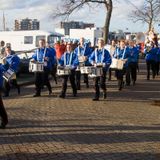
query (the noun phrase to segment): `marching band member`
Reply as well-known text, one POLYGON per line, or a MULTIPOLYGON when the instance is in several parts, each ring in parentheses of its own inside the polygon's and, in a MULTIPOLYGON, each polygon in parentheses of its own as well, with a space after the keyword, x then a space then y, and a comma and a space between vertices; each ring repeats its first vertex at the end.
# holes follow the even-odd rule
POLYGON ((159 75, 160 65, 160 49, 159 47, 157 53, 156 66, 156 71, 157 77, 159 75))
POLYGON ((52 67, 51 72, 50 72, 56 84, 57 84, 57 76, 56 78, 57 65, 56 52, 54 48, 49 45, 51 44, 47 43, 47 45, 46 45, 48 49, 49 49, 52 54, 52 67))
POLYGON ((61 98, 65 98, 66 94, 67 86, 68 77, 70 80, 71 85, 73 92, 73 93, 74 98, 77 94, 77 90, 75 80, 75 72, 76 68, 78 65, 78 59, 77 55, 73 52, 71 43, 68 43, 67 46, 67 51, 64 53, 59 61, 59 65, 65 67, 69 67, 70 69, 70 75, 63 75, 63 78, 62 89, 61 93, 59 97, 61 98))
POLYGON ((4 65, 0 64, 0 112, 1 122, 0 129, 5 129, 5 128, 8 123, 8 118, 7 113, 4 106, 2 99, 2 95, 1 95, 3 83, 3 77, 2 76, 4 71, 6 71, 6 69, 8 66, 9 65, 8 62, 5 61, 5 63, 8 63, 4 65))
POLYGON ((114 54, 113 57, 117 59, 121 59, 125 61, 126 61, 125 65, 124 63, 124 68, 122 70, 116 69, 116 78, 117 76, 119 90, 122 90, 124 84, 123 80, 123 76, 125 73, 127 67, 127 59, 129 56, 129 49, 126 47, 125 42, 126 41, 122 40, 120 42, 120 46, 116 49, 114 54))
POLYGON ((35 72, 35 80, 36 92, 33 96, 33 97, 37 97, 41 96, 41 89, 43 85, 46 85, 49 91, 49 95, 51 95, 52 91, 48 76, 49 76, 50 71, 52 67, 52 63, 53 59, 52 53, 50 51, 45 45, 45 41, 46 40, 43 39, 39 40, 39 47, 35 52, 32 57, 31 62, 43 62, 44 64, 44 72, 35 72))
POLYGON ((139 50, 134 46, 134 42, 132 41, 130 41, 129 44, 129 53, 128 62, 128 66, 126 72, 126 85, 127 85, 129 86, 131 81, 131 77, 132 79, 133 84, 134 86, 137 78, 137 68, 139 56, 139 50))
POLYGON ((89 62, 93 65, 97 65, 99 63, 103 64, 103 72, 101 76, 94 79, 95 95, 93 99, 93 101, 98 101, 99 99, 100 94, 99 83, 100 81, 100 87, 102 88, 103 92, 103 97, 105 100, 107 95, 106 90, 106 74, 109 67, 111 63, 111 58, 110 54, 104 47, 105 43, 104 45, 104 40, 101 38, 99 38, 98 43, 98 49, 95 49, 95 52, 94 50, 89 58, 89 62))
MULTIPOLYGON (((113 39, 111 42, 110 53, 112 59, 114 53, 116 49, 117 48, 116 43, 113 39)), ((111 81, 112 71, 111 67, 110 69, 109 67, 109 76, 108 80, 111 81)))
POLYGON ((147 80, 150 80, 150 67, 152 70, 152 77, 154 80, 156 73, 156 59, 157 49, 155 49, 154 44, 155 43, 151 42, 150 43, 146 45, 145 52, 144 51, 146 61, 147 69, 147 80))
MULTIPOLYGON (((90 65, 88 59, 89 55, 90 57, 91 51, 89 47, 87 43, 86 45, 84 42, 84 38, 82 38, 84 37, 80 38, 80 42, 79 46, 75 49, 75 53, 77 54, 79 61, 79 65, 81 64, 80 59, 80 57, 83 57, 84 61, 84 65, 87 66, 89 66, 90 65)), ((81 87, 80 86, 81 74, 80 70, 77 70, 76 73, 76 78, 77 88, 79 91, 81 87)), ((86 84, 87 89, 89 87, 88 80, 88 74, 84 74, 84 81, 86 84)))
MULTIPOLYGON (((19 66, 20 62, 20 58, 17 56, 13 50, 12 51, 10 46, 6 46, 5 49, 5 53, 6 57, 5 58, 9 65, 9 68, 7 69, 11 69, 16 73, 18 71, 19 66)), ((4 97, 8 97, 9 95, 10 90, 11 86, 10 86, 11 84, 17 88, 18 94, 20 94, 20 87, 17 83, 16 74, 15 75, 11 80, 7 81, 6 79, 4 82, 4 97)))

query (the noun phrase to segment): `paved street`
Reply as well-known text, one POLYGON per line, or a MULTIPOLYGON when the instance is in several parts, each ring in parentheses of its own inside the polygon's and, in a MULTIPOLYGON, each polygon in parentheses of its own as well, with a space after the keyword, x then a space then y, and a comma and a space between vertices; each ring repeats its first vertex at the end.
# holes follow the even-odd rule
POLYGON ((16 91, 12 91, 9 98, 3 99, 8 113, 9 119, 9 124, 5 130, 0 130, 0 160, 84 160, 160 160, 160 80, 160 76, 153 80, 147 81, 145 74, 145 65, 141 61, 140 70, 136 86, 125 87, 121 92, 118 91, 116 82, 114 76, 112 81, 107 82, 108 91, 107 100, 101 100, 98 102, 94 102, 91 100, 93 96, 93 90, 92 81, 89 89, 86 89, 84 85, 76 98, 72 98, 70 86, 68 89, 68 93, 66 99, 60 99, 56 97, 60 92, 60 81, 57 88, 52 81, 53 91, 53 95, 48 96, 48 91, 44 89, 40 98, 33 98, 34 90, 34 86, 32 85, 21 88, 22 92, 18 97, 16 91))

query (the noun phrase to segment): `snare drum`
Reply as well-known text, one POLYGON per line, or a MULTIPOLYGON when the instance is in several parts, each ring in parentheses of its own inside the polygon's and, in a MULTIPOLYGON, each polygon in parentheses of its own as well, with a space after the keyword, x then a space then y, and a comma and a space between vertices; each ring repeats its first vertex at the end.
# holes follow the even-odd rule
POLYGON ((14 71, 15 70, 9 69, 7 71, 3 73, 3 78, 7 81, 11 80, 12 79, 15 77, 16 77, 16 75, 14 71))
POLYGON ((92 67, 91 69, 91 73, 89 75, 90 78, 94 78, 99 77, 101 76, 103 72, 102 67, 92 67))
POLYGON ((79 62, 79 66, 77 66, 76 71, 81 71, 81 66, 82 68, 86 65, 85 64, 84 62, 79 62))
POLYGON ((29 72, 43 72, 44 70, 44 63, 36 62, 31 62, 30 60, 29 67, 29 72))
POLYGON ((91 72, 91 67, 83 66, 85 67, 80 67, 80 70, 81 74, 90 74, 91 72))
POLYGON ((57 75, 59 76, 63 76, 71 74, 70 73, 70 68, 67 67, 61 68, 58 67, 57 70, 57 75))

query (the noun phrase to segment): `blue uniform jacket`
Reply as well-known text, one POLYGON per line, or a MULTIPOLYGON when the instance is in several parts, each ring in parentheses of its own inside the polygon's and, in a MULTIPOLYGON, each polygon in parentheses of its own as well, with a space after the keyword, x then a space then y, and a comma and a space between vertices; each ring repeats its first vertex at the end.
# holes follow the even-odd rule
POLYGON ((12 51, 11 54, 6 57, 6 60, 9 65, 9 69, 10 68, 16 72, 18 71, 20 62, 20 58, 15 54, 16 53, 12 51))
MULTIPOLYGON (((89 47, 87 43, 85 43, 83 47, 78 46, 75 50, 74 52, 78 55, 77 56, 79 56, 78 54, 80 54, 80 56, 88 56, 86 57, 90 58, 89 57, 92 53, 92 49, 89 47)), ((90 65, 89 60, 88 58, 87 61, 86 60, 85 65, 90 65)))
POLYGON ((48 48, 38 48, 32 56, 32 58, 36 61, 40 62, 44 62, 44 57, 48 57, 49 59, 49 61, 47 61, 47 66, 44 66, 44 69, 49 69, 49 71, 52 67, 52 64, 54 60, 53 61, 53 56, 51 50, 48 48), (45 51, 46 49, 46 53, 45 51))
POLYGON ((157 48, 158 52, 157 50, 157 62, 160 62, 160 48, 157 48))
POLYGON ((113 55, 114 58, 121 59, 127 59, 127 61, 124 66, 124 67, 128 67, 128 60, 130 56, 130 52, 128 47, 123 48, 125 49, 119 49, 121 48, 117 47, 113 55))
POLYGON ((47 48, 50 50, 52 57, 51 61, 52 60, 51 62, 53 66, 54 65, 57 63, 56 56, 56 52, 54 48, 53 47, 49 47, 51 48, 47 48))
POLYGON ((157 57, 157 48, 153 48, 155 47, 151 48, 150 52, 149 50, 148 52, 146 48, 145 50, 144 54, 145 52, 145 57, 146 61, 150 61, 151 60, 156 61, 157 57))
POLYGON ((3 72, 7 71, 7 70, 9 66, 8 62, 7 61, 6 65, 4 65, 0 64, 0 88, 4 87, 3 86, 3 72))
POLYGON ((128 63, 133 62, 137 63, 139 58, 139 52, 137 48, 135 47, 131 48, 130 46, 129 48, 129 52, 128 63))
POLYGON ((65 52, 60 59, 59 62, 60 65, 63 66, 66 64, 67 65, 71 65, 72 70, 73 69, 76 69, 79 64, 78 59, 78 55, 77 57, 76 53, 73 53, 75 52, 69 53, 65 52))
POLYGON ((94 63, 92 62, 98 63, 105 63, 105 67, 104 67, 106 71, 107 71, 112 61, 111 58, 110 54, 107 50, 103 48, 103 49, 100 50, 96 49, 94 50, 89 58, 89 62, 92 64, 94 63), (104 53, 104 58, 103 55, 103 51, 104 53), (97 62, 96 61, 97 58, 97 62))

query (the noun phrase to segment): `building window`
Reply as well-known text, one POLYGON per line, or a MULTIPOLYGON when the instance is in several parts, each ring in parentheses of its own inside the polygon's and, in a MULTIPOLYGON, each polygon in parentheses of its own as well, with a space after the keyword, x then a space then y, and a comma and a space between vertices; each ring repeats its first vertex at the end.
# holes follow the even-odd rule
POLYGON ((33 44, 33 36, 25 36, 24 39, 24 44, 33 44))

